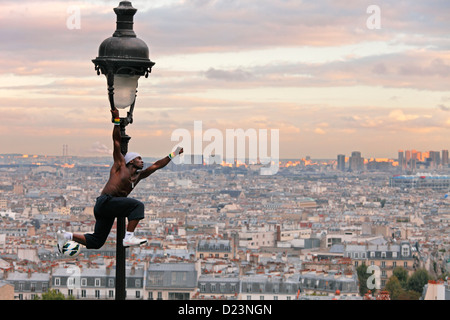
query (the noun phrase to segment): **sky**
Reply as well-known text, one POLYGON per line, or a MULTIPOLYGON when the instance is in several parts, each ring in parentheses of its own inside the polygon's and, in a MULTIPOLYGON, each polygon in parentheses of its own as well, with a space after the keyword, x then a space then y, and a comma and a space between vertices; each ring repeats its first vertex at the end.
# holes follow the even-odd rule
MULTIPOLYGON (((450 148, 450 2, 446 0, 389 1, 385 0, 179 0, 136 1, 131 2, 138 10, 134 18, 134 29, 138 37, 146 42, 150 50, 150 59, 156 63, 149 77, 140 79, 133 123, 126 128, 131 138, 129 149, 151 157, 166 156, 177 143, 171 136, 178 128, 194 133, 194 121, 201 121, 203 131, 214 129, 224 133, 229 129, 279 130, 279 158, 336 158, 338 154, 350 155, 352 151, 360 151, 363 157, 396 158, 398 150, 438 151, 450 148)), ((9 1, 0 0, 0 101, 0 154, 11 153, 62 155, 63 145, 68 145, 69 154, 77 156, 104 156, 112 153, 112 126, 105 77, 97 75, 91 60, 97 57, 99 44, 114 33, 116 17, 113 9, 120 1, 68 0, 39 1, 33 0, 9 1)), ((202 149, 210 143, 202 139, 202 149)))

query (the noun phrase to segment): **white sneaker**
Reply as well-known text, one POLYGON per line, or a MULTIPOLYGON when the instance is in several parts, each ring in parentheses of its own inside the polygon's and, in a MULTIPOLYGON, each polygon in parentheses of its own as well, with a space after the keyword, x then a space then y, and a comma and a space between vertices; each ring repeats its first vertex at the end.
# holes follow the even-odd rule
POLYGON ((124 247, 137 246, 147 243, 147 239, 143 238, 138 238, 133 235, 126 239, 123 239, 123 245, 124 247))
POLYGON ((59 252, 62 253, 62 249, 64 245, 67 241, 64 234, 65 233, 64 230, 58 230, 57 233, 57 247, 59 252))

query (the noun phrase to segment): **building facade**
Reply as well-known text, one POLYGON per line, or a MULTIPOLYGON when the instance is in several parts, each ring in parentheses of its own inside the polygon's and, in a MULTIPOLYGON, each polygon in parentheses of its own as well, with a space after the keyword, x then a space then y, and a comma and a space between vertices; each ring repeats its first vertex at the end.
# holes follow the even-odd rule
POLYGON ((357 267, 362 264, 368 266, 372 266, 374 270, 379 270, 379 280, 382 289, 384 287, 388 280, 393 274, 394 269, 397 267, 402 267, 407 271, 409 275, 413 274, 417 267, 417 262, 415 258, 415 248, 408 242, 404 241, 399 244, 388 244, 350 245, 346 245, 344 253, 344 256, 352 259, 354 266, 357 267))
POLYGON ((446 191, 450 190, 450 176, 446 175, 426 175, 418 174, 416 175, 397 175, 389 178, 389 183, 391 187, 410 189, 416 188, 419 189, 424 189, 429 188, 429 189, 446 191))

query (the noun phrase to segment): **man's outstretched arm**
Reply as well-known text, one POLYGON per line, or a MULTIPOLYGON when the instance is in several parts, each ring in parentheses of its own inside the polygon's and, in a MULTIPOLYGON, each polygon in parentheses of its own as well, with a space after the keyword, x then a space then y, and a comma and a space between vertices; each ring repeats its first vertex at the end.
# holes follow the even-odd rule
POLYGON ((140 173, 140 179, 142 179, 146 178, 153 173, 158 170, 163 168, 170 162, 172 158, 178 155, 183 153, 183 148, 179 147, 177 149, 166 157, 157 161, 152 165, 145 169, 140 173))
POLYGON ((121 152, 121 142, 120 123, 119 112, 117 108, 111 110, 111 114, 112 112, 114 126, 112 135, 113 141, 113 154, 114 164, 113 166, 116 170, 125 163, 125 161, 124 157, 121 152))

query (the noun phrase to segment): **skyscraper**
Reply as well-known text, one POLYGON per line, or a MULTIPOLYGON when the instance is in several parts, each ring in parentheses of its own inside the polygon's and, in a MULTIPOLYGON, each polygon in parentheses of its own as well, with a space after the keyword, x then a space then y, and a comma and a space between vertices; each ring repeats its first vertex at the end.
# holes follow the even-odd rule
POLYGON ((406 165, 405 156, 404 157, 404 152, 403 150, 399 150, 398 153, 398 159, 399 167, 400 171, 403 171, 405 169, 406 165))
POLYGON ((364 168, 364 158, 361 157, 361 153, 358 151, 354 151, 351 156, 349 160, 349 167, 350 171, 362 171, 364 168))
POLYGON ((337 169, 341 171, 345 171, 345 155, 341 154, 340 153, 337 157, 337 169))
POLYGON ((442 165, 443 167, 447 167, 449 164, 449 151, 447 150, 442 150, 442 165))
POLYGON ((437 168, 440 164, 440 152, 438 151, 430 151, 429 154, 429 159, 430 157, 432 167, 437 168))

